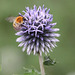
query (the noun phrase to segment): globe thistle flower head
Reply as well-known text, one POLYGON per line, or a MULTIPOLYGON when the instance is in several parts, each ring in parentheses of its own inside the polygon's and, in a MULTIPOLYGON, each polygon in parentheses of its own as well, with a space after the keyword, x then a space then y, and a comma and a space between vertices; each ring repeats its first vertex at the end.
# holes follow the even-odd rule
POLYGON ((25 51, 26 50, 28 55, 30 55, 30 54, 32 51, 34 55, 38 53, 41 55, 42 55, 42 52, 46 54, 50 52, 48 51, 52 51, 53 50, 51 49, 56 47, 56 42, 59 42, 59 40, 55 38, 60 36, 60 34, 54 32, 59 31, 59 29, 57 28, 52 28, 57 24, 55 23, 51 23, 53 19, 53 15, 51 14, 49 14, 50 9, 47 10, 47 8, 44 8, 44 4, 42 7, 40 5, 38 9, 34 4, 34 8, 32 9, 31 9, 28 7, 26 7, 26 11, 22 11, 24 12, 24 15, 23 15, 20 13, 18 14, 24 17, 25 18, 27 19, 25 20, 24 21, 23 25, 20 31, 15 34, 19 36, 20 36, 16 41, 21 43, 17 46, 21 47, 23 46, 22 52, 23 51, 25 51))

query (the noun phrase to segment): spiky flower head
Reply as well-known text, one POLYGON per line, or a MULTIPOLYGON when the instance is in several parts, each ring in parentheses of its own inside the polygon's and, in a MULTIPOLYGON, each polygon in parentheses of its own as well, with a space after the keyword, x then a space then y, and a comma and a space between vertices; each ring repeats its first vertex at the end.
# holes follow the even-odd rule
POLYGON ((61 36, 57 33, 54 32, 59 31, 59 29, 57 28, 52 28, 57 24, 55 23, 51 23, 53 19, 53 15, 51 14, 49 14, 50 9, 47 10, 47 8, 44 8, 44 4, 42 7, 40 5, 38 9, 34 4, 34 8, 33 9, 29 9, 29 7, 26 7, 26 12, 24 11, 23 10, 24 14, 23 16, 20 12, 19 15, 20 15, 28 19, 24 21, 23 26, 20 31, 15 34, 22 37, 17 38, 17 40, 16 41, 21 43, 17 46, 22 47, 23 46, 22 52, 23 51, 25 51, 26 50, 28 55, 30 55, 31 52, 33 52, 34 56, 36 53, 40 53, 38 54, 42 55, 42 52, 46 54, 50 52, 48 51, 52 51, 53 50, 51 49, 56 47, 56 42, 59 42, 59 40, 54 37, 58 37, 61 36))

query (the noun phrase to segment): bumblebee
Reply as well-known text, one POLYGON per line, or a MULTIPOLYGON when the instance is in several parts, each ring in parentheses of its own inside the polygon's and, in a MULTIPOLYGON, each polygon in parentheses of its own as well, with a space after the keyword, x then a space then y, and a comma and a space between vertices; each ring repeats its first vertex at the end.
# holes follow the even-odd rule
POLYGON ((8 22, 13 22, 13 27, 16 31, 20 31, 23 26, 25 26, 25 27, 27 26, 23 25, 24 21, 26 21, 28 19, 21 16, 17 16, 19 17, 8 17, 6 20, 10 21, 8 22))

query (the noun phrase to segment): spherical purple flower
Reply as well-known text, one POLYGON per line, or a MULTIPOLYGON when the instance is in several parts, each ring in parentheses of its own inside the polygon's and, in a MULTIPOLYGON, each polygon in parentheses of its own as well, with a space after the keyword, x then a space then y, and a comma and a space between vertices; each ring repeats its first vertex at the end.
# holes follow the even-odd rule
POLYGON ((40 53, 41 56, 42 54, 42 52, 46 54, 50 51, 51 51, 53 50, 51 49, 56 47, 56 42, 59 42, 59 40, 54 37, 58 37, 61 35, 57 33, 53 33, 60 30, 57 28, 52 28, 57 24, 55 23, 51 23, 53 19, 53 15, 51 14, 49 14, 50 9, 47 10, 47 8, 44 8, 44 4, 43 7, 39 6, 38 10, 37 8, 34 4, 34 8, 33 9, 29 9, 29 7, 26 7, 26 12, 24 11, 23 10, 24 14, 23 16, 20 12, 19 15, 24 17, 25 18, 27 19, 25 20, 24 21, 23 26, 20 31, 15 34, 22 37, 17 38, 17 40, 16 41, 21 43, 17 46, 22 47, 23 45, 23 49, 21 50, 25 51, 26 50, 28 55, 29 54, 32 52, 33 52, 35 56, 36 53, 40 53))

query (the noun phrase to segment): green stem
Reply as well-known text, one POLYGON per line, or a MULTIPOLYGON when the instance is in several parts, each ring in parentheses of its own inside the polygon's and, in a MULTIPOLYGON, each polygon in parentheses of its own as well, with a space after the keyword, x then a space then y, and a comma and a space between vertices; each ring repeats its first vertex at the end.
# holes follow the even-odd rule
POLYGON ((41 73, 41 75, 45 75, 45 72, 43 63, 43 59, 41 55, 39 53, 39 61, 41 73))

